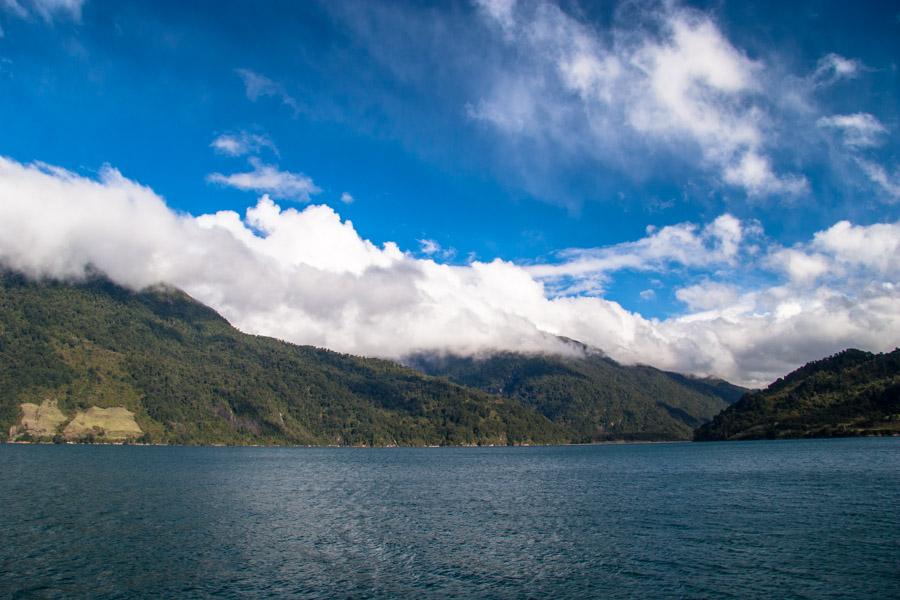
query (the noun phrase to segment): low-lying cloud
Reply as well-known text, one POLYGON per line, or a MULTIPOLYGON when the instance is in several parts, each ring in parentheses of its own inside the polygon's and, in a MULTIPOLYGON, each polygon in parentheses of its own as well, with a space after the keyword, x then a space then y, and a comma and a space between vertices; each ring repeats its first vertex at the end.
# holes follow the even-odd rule
POLYGON ((390 241, 379 245, 360 237, 353 225, 324 204, 282 209, 266 194, 242 216, 232 210, 198 216, 173 212, 156 193, 107 167, 96 180, 40 163, 26 165, 0 157, 0 263, 35 277, 78 279, 92 266, 120 284, 136 289, 161 282, 173 284, 214 308, 241 330, 358 354, 397 358, 416 351, 448 351, 470 354, 496 350, 566 352, 557 335, 581 340, 626 363, 640 362, 691 373, 720 375, 742 383, 762 384, 809 360, 849 346, 885 351, 900 343, 900 223, 859 226, 844 221, 793 247, 760 246, 763 235, 758 227, 725 214, 706 226, 685 224, 650 232, 645 239, 606 248, 579 250, 561 257, 557 267, 523 266, 499 259, 456 266, 413 256, 390 241), (708 279, 678 292, 690 312, 665 320, 645 318, 603 298, 545 285, 562 273, 588 278, 622 269, 658 271, 684 264, 713 266, 708 279), (772 285, 747 290, 715 280, 715 269, 740 270, 755 262, 778 278, 772 285), (783 251, 820 265, 812 268, 778 259, 783 251))

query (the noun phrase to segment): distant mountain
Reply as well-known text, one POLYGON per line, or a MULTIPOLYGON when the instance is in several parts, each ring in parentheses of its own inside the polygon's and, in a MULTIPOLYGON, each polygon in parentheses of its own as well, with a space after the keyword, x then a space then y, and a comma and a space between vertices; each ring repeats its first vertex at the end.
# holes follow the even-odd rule
POLYGON ((750 439, 900 434, 900 349, 880 355, 853 349, 849 349, 827 358, 810 363, 771 384, 768 388, 748 395, 696 430, 695 439, 701 441, 750 439))
POLYGON ((0 273, 0 440, 141 441, 168 443, 391 445, 556 443, 569 440, 569 432, 520 402, 460 386, 387 361, 361 358, 239 333, 214 311, 176 290, 162 288, 136 293, 97 277, 83 284, 35 283, 13 273, 0 273))
POLYGON ((647 366, 625 366, 575 341, 577 353, 571 357, 503 352, 476 358, 451 355, 421 354, 409 357, 403 362, 428 374, 445 376, 451 381, 517 400, 541 413, 570 432, 573 442, 586 443, 609 440, 673 440, 690 439, 694 428, 710 419, 749 390, 715 379, 702 379, 666 372, 647 366))

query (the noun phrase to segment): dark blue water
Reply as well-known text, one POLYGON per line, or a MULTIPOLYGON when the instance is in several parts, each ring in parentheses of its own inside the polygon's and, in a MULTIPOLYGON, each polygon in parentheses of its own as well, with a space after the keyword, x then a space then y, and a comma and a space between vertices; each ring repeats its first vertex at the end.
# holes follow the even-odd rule
POLYGON ((900 439, 879 439, 492 449, 304 449, 59 446, 0 446, 0 597, 290 597, 683 598, 884 598, 900 596, 900 439))

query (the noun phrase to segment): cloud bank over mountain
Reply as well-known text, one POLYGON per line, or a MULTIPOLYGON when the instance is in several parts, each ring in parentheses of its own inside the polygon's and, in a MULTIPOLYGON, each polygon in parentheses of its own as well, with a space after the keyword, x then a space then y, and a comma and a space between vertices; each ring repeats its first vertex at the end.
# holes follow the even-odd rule
POLYGON ((163 282, 176 286, 217 310, 243 331, 359 354, 398 358, 413 351, 432 350, 470 354, 495 350, 570 352, 555 336, 571 337, 602 349, 617 360, 701 374, 714 374, 747 384, 762 384, 809 360, 848 346, 887 351, 900 343, 900 223, 858 225, 842 220, 806 241, 786 248, 768 240, 759 225, 724 214, 706 225, 687 223, 649 230, 646 238, 612 246, 564 251, 549 264, 516 264, 502 259, 451 265, 434 260, 440 253, 406 253, 393 242, 376 244, 361 237, 353 226, 325 204, 283 209, 265 194, 243 216, 230 210, 196 216, 174 212, 159 195, 107 166, 95 180, 43 163, 27 165, 2 157, 0 167, 0 262, 32 276, 77 279, 93 267, 119 283, 136 289, 163 282), (603 281, 627 270, 662 272, 683 267, 708 269, 707 279, 677 291, 686 313, 666 319, 648 319, 602 297, 603 281), (725 272, 768 273, 770 282, 749 289, 723 277, 725 272))

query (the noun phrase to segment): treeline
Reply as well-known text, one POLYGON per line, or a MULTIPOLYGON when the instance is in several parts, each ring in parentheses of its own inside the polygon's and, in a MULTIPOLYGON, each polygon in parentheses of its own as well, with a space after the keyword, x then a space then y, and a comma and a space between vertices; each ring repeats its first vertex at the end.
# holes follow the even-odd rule
POLYGON ((773 383, 764 390, 748 395, 708 423, 696 429, 695 439, 702 441, 740 439, 768 439, 792 437, 815 437, 900 434, 900 350, 881 354, 874 354, 854 349, 849 349, 832 356, 810 363, 773 383))
POLYGON ((572 356, 531 355, 516 353, 498 353, 483 357, 424 354, 408 357, 407 362, 426 373, 445 376, 454 382, 517 400, 539 412, 568 431, 573 442, 587 443, 611 440, 675 440, 690 439, 694 428, 710 419, 748 390, 720 380, 695 378, 663 371, 647 366, 624 366, 605 356, 578 344, 572 356))

